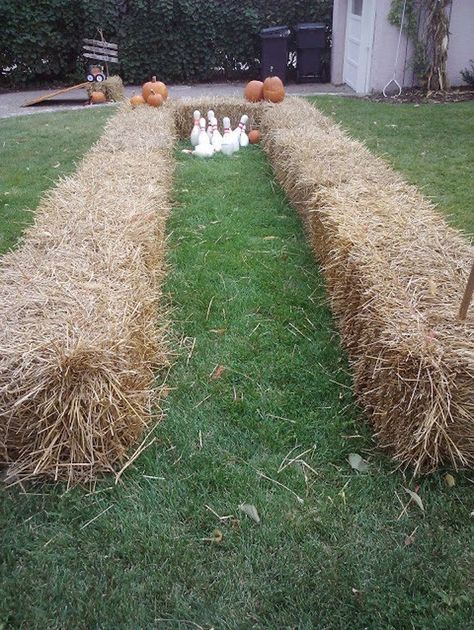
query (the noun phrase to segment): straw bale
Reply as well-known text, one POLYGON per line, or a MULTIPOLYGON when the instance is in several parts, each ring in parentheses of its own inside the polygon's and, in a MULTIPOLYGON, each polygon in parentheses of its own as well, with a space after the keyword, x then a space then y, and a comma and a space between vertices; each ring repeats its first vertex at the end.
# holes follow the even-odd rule
POLYGON ((258 128, 261 113, 267 104, 256 103, 252 103, 240 98, 207 97, 198 99, 182 99, 174 101, 176 131, 179 138, 184 139, 189 138, 193 123, 193 112, 198 109, 203 117, 207 119, 207 114, 209 110, 213 110, 221 127, 223 117, 228 116, 231 122, 231 125, 234 129, 238 124, 242 115, 246 113, 249 117, 247 125, 247 129, 258 128))
POLYGON ((474 250, 464 236, 448 226, 430 202, 392 170, 383 160, 372 155, 363 144, 352 139, 335 124, 301 99, 288 98, 277 108, 263 110, 260 122, 264 147, 269 155, 280 183, 303 218, 309 239, 326 275, 332 308, 337 316, 342 338, 353 366, 356 391, 360 402, 373 422, 380 445, 388 449, 402 465, 411 465, 415 471, 432 471, 441 465, 470 466, 474 465, 474 320, 472 316, 462 323, 457 320, 457 313, 472 262, 474 250))
POLYGON ((108 101, 120 102, 124 100, 124 89, 123 82, 120 76, 116 75, 112 75, 100 83, 96 82, 90 83, 86 89, 90 98, 92 92, 100 91, 104 93, 108 101))
POLYGON ((153 388, 154 368, 167 365, 166 315, 159 312, 159 284, 164 271, 165 222, 169 209, 173 170, 172 145, 175 131, 171 109, 140 111, 137 129, 137 112, 124 107, 110 120, 101 139, 85 157, 75 173, 62 181, 42 199, 33 225, 26 232, 19 247, 2 258, 0 268, 0 446, 3 460, 9 463, 10 477, 41 475, 74 482, 90 480, 102 471, 110 471, 127 461, 131 448, 151 419, 151 403, 158 400, 160 391, 153 388), (137 135, 148 139, 140 149, 134 141, 137 135))

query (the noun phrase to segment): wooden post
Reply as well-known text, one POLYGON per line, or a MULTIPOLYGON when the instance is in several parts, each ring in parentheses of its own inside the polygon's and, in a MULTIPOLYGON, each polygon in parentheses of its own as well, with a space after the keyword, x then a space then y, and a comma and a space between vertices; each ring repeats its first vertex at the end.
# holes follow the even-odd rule
POLYGON ((473 263, 466 287, 461 304, 458 317, 462 321, 466 320, 468 310, 471 302, 474 290, 474 261, 473 263))
MULTIPOLYGON (((105 62, 106 76, 107 80, 109 77, 109 72, 108 63, 106 60, 105 62)), ((98 30, 102 42, 106 41, 105 40, 103 34, 103 32, 101 28, 96 29, 98 30)))

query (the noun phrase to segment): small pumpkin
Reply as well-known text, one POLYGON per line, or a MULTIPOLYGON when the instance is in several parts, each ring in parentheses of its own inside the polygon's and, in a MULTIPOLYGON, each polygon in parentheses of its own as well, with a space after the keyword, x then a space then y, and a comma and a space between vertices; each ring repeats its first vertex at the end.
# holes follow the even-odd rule
POLYGON ((106 97, 104 93, 100 91, 93 91, 90 96, 90 100, 92 104, 99 104, 104 103, 107 101, 106 97))
POLYGON ((246 84, 244 91, 244 96, 247 101, 254 102, 258 102, 263 100, 263 82, 257 80, 253 80, 246 84))
POLYGON ((261 134, 259 130, 253 130, 248 133, 249 142, 252 144, 257 144, 260 142, 261 138, 261 134))
POLYGON ((157 107, 161 106, 163 104, 164 100, 161 94, 155 93, 153 89, 152 88, 151 92, 146 101, 150 106, 157 107))
POLYGON ((280 78, 276 76, 271 76, 266 78, 263 84, 263 93, 264 99, 271 102, 276 103, 283 101, 285 94, 285 89, 283 84, 280 78))
POLYGON ((132 107, 133 108, 137 107, 137 106, 145 104, 146 102, 142 95, 135 95, 134 93, 130 99, 130 103, 132 107))

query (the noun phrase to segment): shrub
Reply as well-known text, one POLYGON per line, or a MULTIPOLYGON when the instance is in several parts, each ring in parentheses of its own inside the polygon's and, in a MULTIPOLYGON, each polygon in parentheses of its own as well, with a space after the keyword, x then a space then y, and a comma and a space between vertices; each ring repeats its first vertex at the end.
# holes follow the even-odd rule
POLYGON ((468 68, 461 70, 461 74, 463 81, 469 85, 469 86, 474 87, 474 61, 470 60, 471 67, 470 71, 468 68))
POLYGON ((13 85, 82 78, 85 64, 81 54, 82 37, 97 38, 97 28, 103 28, 104 38, 119 43, 120 68, 113 68, 127 83, 139 83, 154 73, 167 82, 208 80, 220 77, 227 79, 255 75, 259 63, 260 45, 258 34, 261 28, 284 23, 291 27, 301 21, 322 21, 330 25, 333 3, 329 0, 244 0, 209 0, 205 4, 197 0, 53 0, 47 2, 3 0, 0 4, 0 66, 11 70, 2 73, 2 82, 13 85))

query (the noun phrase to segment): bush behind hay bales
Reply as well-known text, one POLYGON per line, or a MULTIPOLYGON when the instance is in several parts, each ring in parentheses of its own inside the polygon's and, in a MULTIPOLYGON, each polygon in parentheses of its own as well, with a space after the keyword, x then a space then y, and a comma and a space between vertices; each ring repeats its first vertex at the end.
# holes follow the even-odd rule
POLYGON ((139 439, 150 420, 152 397, 159 399, 159 391, 153 391, 154 368, 167 364, 166 317, 162 314, 157 323, 157 304, 163 267, 165 219, 168 213, 173 164, 171 149, 174 131, 172 109, 130 111, 126 106, 108 124, 103 137, 86 156, 75 174, 64 179, 42 200, 34 225, 28 229, 19 248, 2 259, 0 271, 0 347, 0 443, 3 460, 11 463, 10 475, 43 475, 72 482, 91 480, 101 471, 109 471, 126 461, 131 446, 139 439), (149 144, 127 143, 127 136, 136 139, 137 135, 148 139, 149 144))
POLYGON ((473 257, 473 249, 459 233, 448 226, 432 205, 411 186, 407 184, 383 161, 375 157, 360 143, 351 139, 335 124, 301 99, 288 98, 277 108, 263 110, 261 120, 263 144, 270 157, 279 181, 302 216, 315 253, 323 265, 334 311, 337 315, 342 337, 352 362, 358 399, 371 417, 380 444, 389 449, 402 464, 413 465, 415 470, 431 471, 441 464, 474 465, 474 321, 457 322, 457 313, 473 257))

